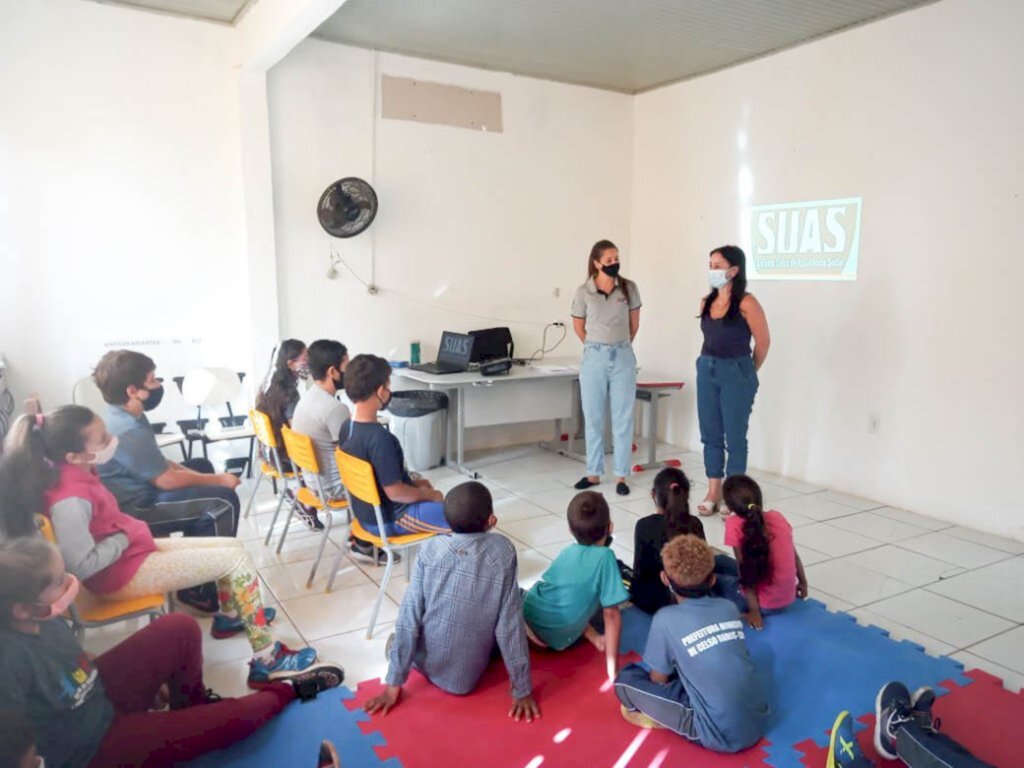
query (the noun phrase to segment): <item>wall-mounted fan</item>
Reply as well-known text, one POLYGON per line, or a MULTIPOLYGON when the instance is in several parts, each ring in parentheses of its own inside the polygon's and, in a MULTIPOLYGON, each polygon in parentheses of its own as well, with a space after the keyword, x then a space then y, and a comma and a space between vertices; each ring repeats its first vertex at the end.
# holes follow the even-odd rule
POLYGON ((376 215, 378 208, 378 200, 375 192, 368 182, 356 177, 347 177, 330 184, 320 197, 317 207, 318 220, 327 233, 337 238, 348 238, 359 234, 369 227, 376 215))

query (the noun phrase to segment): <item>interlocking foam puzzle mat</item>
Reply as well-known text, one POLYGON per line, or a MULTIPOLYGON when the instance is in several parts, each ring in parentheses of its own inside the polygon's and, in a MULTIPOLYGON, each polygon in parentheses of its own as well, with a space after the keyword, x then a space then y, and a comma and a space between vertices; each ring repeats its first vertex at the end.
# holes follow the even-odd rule
MULTIPOLYGON (((961 741, 980 758, 999 766, 1024 765, 1017 755, 1015 735, 1024 722, 1024 695, 1008 693, 996 679, 975 670, 965 675, 958 661, 927 656, 919 645, 893 641, 883 629, 859 625, 848 614, 828 612, 822 604, 809 599, 767 619, 764 632, 746 631, 747 642, 769 692, 773 710, 764 741, 738 755, 715 755, 663 730, 639 730, 621 719, 615 694, 605 682, 600 654, 585 642, 564 653, 532 653, 532 670, 536 695, 543 717, 534 723, 514 722, 506 715, 511 702, 505 668, 499 660, 488 669, 475 691, 462 697, 445 694, 414 672, 404 690, 400 705, 385 716, 367 717, 360 705, 382 689, 379 681, 362 682, 354 693, 344 689, 323 695, 315 702, 291 705, 282 716, 245 742, 191 764, 196 768, 282 766, 313 766, 320 739, 331 739, 338 746, 344 768, 382 765, 409 768, 439 768, 443 766, 489 766, 515 768, 606 766, 613 768, 665 768, 679 766, 800 768, 825 765, 829 730, 839 710, 848 709, 863 726, 860 733, 867 755, 874 755, 870 735, 875 695, 882 684, 895 678, 911 688, 930 684, 940 696, 934 711, 943 719, 942 731, 961 741)), ((624 610, 622 650, 633 658, 642 651, 651 619, 635 609, 624 610)))

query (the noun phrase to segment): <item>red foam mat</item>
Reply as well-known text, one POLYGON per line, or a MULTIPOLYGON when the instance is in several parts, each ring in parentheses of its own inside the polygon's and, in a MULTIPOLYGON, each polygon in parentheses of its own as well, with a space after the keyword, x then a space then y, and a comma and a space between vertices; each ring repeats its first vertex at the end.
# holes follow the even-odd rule
MULTIPOLYGON (((443 766, 485 766, 517 768, 603 766, 611 768, 667 768, 671 766, 765 767, 763 750, 759 746, 738 755, 715 755, 665 730, 641 730, 623 721, 614 692, 605 682, 603 658, 591 645, 581 645, 562 653, 531 653, 535 696, 542 710, 542 718, 532 723, 514 722, 507 715, 511 702, 507 675, 500 661, 490 666, 474 693, 460 697, 444 693, 414 672, 404 689, 399 706, 385 716, 376 715, 359 726, 366 731, 379 731, 387 746, 378 749, 382 757, 396 756, 406 768, 439 768, 443 766)), ((360 706, 382 689, 379 680, 360 684, 351 706, 360 706)))

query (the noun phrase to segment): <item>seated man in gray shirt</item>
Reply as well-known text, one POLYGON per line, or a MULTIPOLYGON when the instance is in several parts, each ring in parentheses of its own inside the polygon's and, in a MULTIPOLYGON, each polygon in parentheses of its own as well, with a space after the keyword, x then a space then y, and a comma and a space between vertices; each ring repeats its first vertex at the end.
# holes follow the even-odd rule
MULTIPOLYGON (((336 398, 337 392, 343 389, 344 371, 349 360, 345 345, 337 341, 320 339, 308 346, 308 362, 313 385, 303 393, 294 411, 291 421, 291 428, 296 432, 309 436, 312 440, 320 470, 319 485, 316 477, 303 472, 303 479, 306 485, 315 490, 322 488, 328 499, 344 499, 344 491, 334 454, 338 444, 341 427, 350 417, 350 410, 336 398)), ((323 524, 317 519, 315 510, 305 510, 304 519, 311 528, 323 529, 323 524)))
MULTIPOLYGON (((148 523, 153 534, 158 537, 180 532, 188 536, 235 536, 241 503, 235 490, 241 480, 228 473, 214 473, 212 465, 205 459, 194 459, 178 464, 167 459, 160 449, 145 413, 158 405, 163 395, 163 384, 155 375, 155 362, 146 355, 128 350, 115 350, 104 354, 92 375, 109 408, 103 415, 109 433, 118 437, 118 446, 112 460, 98 467, 98 473, 104 485, 113 493, 122 511, 148 523)), ((201 588, 179 592, 179 599, 197 609, 211 613, 217 611, 217 590, 212 583, 201 588)))
POLYGON ((444 512, 453 534, 438 535, 423 544, 416 559, 415 572, 401 605, 395 632, 388 642, 389 668, 384 692, 365 703, 366 712, 384 714, 398 703, 401 688, 413 667, 445 692, 461 695, 471 692, 497 650, 502 656, 510 678, 513 701, 509 716, 530 722, 541 714, 532 696, 528 642, 523 619, 515 548, 505 536, 488 532, 496 523, 490 491, 479 482, 467 482, 453 489, 445 500, 444 512))

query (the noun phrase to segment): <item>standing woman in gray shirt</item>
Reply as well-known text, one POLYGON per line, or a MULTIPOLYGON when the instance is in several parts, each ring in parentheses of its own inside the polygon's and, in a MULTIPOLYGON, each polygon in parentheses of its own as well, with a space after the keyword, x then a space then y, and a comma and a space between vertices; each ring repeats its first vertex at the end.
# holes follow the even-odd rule
POLYGON ((574 485, 576 489, 583 490, 598 484, 604 472, 604 420, 606 405, 610 404, 610 411, 617 493, 625 496, 631 491, 625 481, 629 473, 632 449, 636 376, 636 360, 632 347, 639 325, 641 298, 636 284, 619 275, 619 250, 610 240, 601 240, 594 244, 588 259, 588 280, 576 290, 571 309, 574 331, 585 346, 580 367, 580 386, 585 426, 587 474, 574 485))

